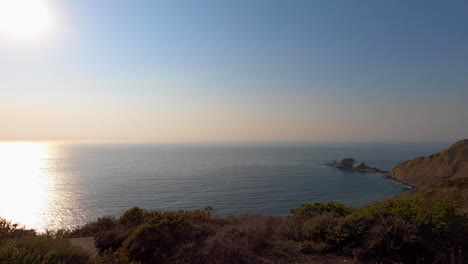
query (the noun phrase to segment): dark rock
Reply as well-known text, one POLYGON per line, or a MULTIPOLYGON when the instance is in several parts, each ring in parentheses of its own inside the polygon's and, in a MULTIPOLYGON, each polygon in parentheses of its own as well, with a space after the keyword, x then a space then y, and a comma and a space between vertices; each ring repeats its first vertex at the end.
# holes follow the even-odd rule
POLYGON ((349 171, 353 171, 367 173, 386 173, 388 172, 379 169, 367 166, 365 163, 361 162, 357 162, 352 158, 346 158, 339 162, 338 162, 334 160, 330 163, 326 164, 326 165, 334 167, 338 169, 349 171))

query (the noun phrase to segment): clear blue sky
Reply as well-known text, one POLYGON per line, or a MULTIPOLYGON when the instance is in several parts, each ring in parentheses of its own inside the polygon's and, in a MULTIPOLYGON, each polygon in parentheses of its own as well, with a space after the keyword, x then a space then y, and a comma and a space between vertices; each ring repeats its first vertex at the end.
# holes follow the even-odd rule
POLYGON ((41 40, 19 41, 0 37, 0 121, 5 124, 0 133, 0 140, 129 140, 164 142, 245 141, 452 141, 468 137, 468 1, 277 1, 271 0, 199 1, 44 0, 52 10, 56 28, 41 40))

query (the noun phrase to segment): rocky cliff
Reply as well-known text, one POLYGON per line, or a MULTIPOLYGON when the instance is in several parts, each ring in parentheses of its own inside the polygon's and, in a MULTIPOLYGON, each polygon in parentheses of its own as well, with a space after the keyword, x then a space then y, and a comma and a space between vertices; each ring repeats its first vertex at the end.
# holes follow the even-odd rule
POLYGON ((414 187, 421 187, 447 179, 452 179, 464 177, 468 177, 468 138, 457 142, 447 149, 435 154, 425 157, 421 157, 401 163, 390 171, 387 176, 395 180, 414 187))

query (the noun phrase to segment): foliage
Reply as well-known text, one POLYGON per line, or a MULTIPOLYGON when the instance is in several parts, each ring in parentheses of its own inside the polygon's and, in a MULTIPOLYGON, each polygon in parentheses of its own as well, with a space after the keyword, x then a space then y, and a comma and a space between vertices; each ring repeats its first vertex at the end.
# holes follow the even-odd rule
POLYGON ((420 197, 412 197, 404 199, 395 199, 380 203, 360 209, 359 213, 374 218, 387 215, 393 215, 402 217, 419 228, 436 232, 447 231, 452 228, 457 218, 455 212, 455 206, 449 201, 443 199, 439 199, 420 197))
POLYGON ((307 217, 311 217, 319 215, 328 213, 333 214, 340 216, 344 216, 348 215, 352 213, 352 209, 348 207, 342 203, 337 203, 330 201, 326 203, 318 203, 318 202, 311 204, 302 204, 299 208, 290 210, 291 214, 295 215, 299 215, 307 217))
POLYGON ((52 251, 45 254, 41 254, 29 249, 19 247, 13 243, 9 243, 4 245, 0 249, 0 263, 23 264, 65 264, 65 262, 61 261, 58 257, 55 252, 52 251))
POLYGON ((467 247, 467 219, 460 208, 464 205, 459 195, 452 195, 454 188, 463 188, 465 181, 456 180, 442 187, 432 186, 424 190, 387 201, 356 209, 335 202, 304 204, 291 211, 291 215, 286 217, 252 216, 230 216, 223 218, 213 217, 214 210, 210 206, 202 210, 187 211, 183 210, 172 212, 149 211, 135 207, 127 211, 119 218, 103 217, 74 230, 62 230, 40 234, 0 219, 0 263, 66 264, 120 264, 185 263, 200 264, 243 263, 302 263, 308 259, 305 254, 327 255, 327 258, 354 258, 360 262, 389 263, 447 263, 463 260, 463 253, 460 248, 467 247), (65 238, 93 236, 100 255, 91 261, 81 249, 72 247, 65 238))
POLYGON ((12 224, 4 219, 0 219, 0 263, 11 264, 84 264, 90 263, 87 253, 82 250, 71 245, 67 240, 61 239, 55 239, 48 235, 39 235, 32 230, 18 227, 16 224, 12 224))
POLYGON ((116 220, 112 217, 101 217, 96 220, 76 229, 69 232, 68 233, 66 237, 68 238, 79 237, 86 237, 93 236, 100 232, 111 229, 117 225, 116 220))
POLYGON ((110 250, 102 252, 101 256, 98 256, 96 260, 95 259, 95 264, 110 264, 108 263, 117 264, 141 264, 141 262, 132 261, 130 257, 128 255, 124 250, 117 250, 115 251, 110 250))
POLYGON ((130 225, 135 226, 143 223, 147 212, 143 210, 138 207, 133 207, 125 212, 119 219, 118 222, 121 224, 126 225, 130 225))

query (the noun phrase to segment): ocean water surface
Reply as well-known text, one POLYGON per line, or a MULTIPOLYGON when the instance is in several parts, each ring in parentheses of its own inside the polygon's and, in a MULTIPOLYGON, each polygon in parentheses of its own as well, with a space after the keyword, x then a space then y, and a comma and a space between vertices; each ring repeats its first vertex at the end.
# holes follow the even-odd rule
POLYGON ((407 191, 402 185, 384 178, 379 174, 367 174, 342 171, 323 165, 333 159, 338 160, 349 157, 381 169, 388 170, 405 160, 434 153, 450 145, 446 143, 363 144, 326 143, 314 144, 182 144, 166 145, 144 144, 90 144, 0 143, 0 217, 40 230, 76 227, 103 215, 118 216, 127 209, 134 206, 155 210, 200 209, 207 205, 213 206, 220 215, 264 214, 281 216, 289 214, 289 210, 303 203, 322 202, 332 200, 354 206, 358 206, 387 199, 407 191))

